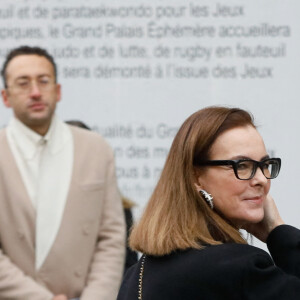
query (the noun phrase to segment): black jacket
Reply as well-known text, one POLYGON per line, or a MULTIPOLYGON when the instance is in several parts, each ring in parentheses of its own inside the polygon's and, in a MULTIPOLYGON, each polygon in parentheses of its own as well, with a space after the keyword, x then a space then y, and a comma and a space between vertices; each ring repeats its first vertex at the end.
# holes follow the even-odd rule
POLYGON ((133 218, 131 210, 128 208, 124 208, 125 217, 126 223, 126 252, 125 265, 124 272, 125 272, 133 265, 137 262, 138 258, 137 252, 134 251, 130 249, 128 245, 128 241, 130 230, 133 224, 133 218))
MULTIPOLYGON (((228 299, 233 300, 237 299, 254 300, 300 300, 300 230, 287 225, 281 225, 274 229, 268 237, 267 244, 272 257, 264 251, 253 246, 231 243, 214 246, 208 246, 202 250, 191 249, 184 251, 177 251, 169 255, 160 257, 146 256, 144 268, 142 291, 143 300, 207 300, 228 299)), ((138 300, 138 284, 141 260, 128 270, 121 286, 117 300, 138 300)))

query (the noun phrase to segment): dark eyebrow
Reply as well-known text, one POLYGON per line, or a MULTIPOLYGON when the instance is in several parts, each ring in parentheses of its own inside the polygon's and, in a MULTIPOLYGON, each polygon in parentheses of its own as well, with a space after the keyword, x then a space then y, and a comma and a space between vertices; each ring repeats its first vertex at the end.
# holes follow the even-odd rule
POLYGON ((40 74, 42 75, 38 75, 37 78, 46 77, 47 77, 51 78, 52 76, 48 74, 40 74))
MULTIPOLYGON (((31 79, 31 77, 26 75, 22 75, 18 77, 14 80, 16 81, 21 80, 26 80, 24 79, 29 80, 31 79)), ((39 75, 35 78, 39 79, 43 77, 46 77, 51 78, 51 75, 47 74, 42 74, 40 75, 39 75)))
POLYGON ((25 76, 20 76, 15 79, 15 81, 25 79, 29 79, 29 76, 27 76, 23 75, 25 76))
POLYGON ((232 157, 232 160, 247 160, 252 158, 243 155, 240 155, 232 157))
MULTIPOLYGON (((241 155, 237 156, 236 156, 231 159, 233 160, 253 160, 253 159, 247 156, 241 155)), ((270 158, 269 155, 266 155, 259 160, 262 161, 266 159, 270 158)))

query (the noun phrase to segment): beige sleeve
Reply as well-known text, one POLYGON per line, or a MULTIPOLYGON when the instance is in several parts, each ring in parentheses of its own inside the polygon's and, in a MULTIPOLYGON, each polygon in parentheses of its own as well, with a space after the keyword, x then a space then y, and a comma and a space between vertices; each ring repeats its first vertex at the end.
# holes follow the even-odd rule
POLYGON ((49 300, 53 299, 54 295, 44 287, 36 282, 30 277, 25 275, 17 266, 15 266, 5 254, 4 255, 0 248, 0 299, 11 300, 22 300, 26 299, 35 300, 49 300))

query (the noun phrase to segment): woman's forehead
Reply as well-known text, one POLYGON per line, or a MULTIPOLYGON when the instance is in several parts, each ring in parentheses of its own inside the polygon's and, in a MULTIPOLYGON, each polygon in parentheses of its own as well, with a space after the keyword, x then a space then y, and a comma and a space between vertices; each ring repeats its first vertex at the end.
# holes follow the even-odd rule
POLYGON ((252 126, 248 125, 249 126, 238 127, 230 129, 222 133, 215 141, 212 146, 210 150, 210 159, 232 159, 235 157, 243 156, 258 160, 259 160, 266 155, 266 151, 264 143, 262 138, 258 131, 252 126))

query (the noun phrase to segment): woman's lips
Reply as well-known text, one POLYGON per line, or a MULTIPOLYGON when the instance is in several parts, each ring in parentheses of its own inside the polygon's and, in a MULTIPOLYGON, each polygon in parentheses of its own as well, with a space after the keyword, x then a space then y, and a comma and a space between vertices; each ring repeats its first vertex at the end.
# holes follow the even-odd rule
POLYGON ((263 197, 261 196, 256 196, 252 197, 248 197, 243 200, 248 201, 259 204, 263 202, 263 197))

